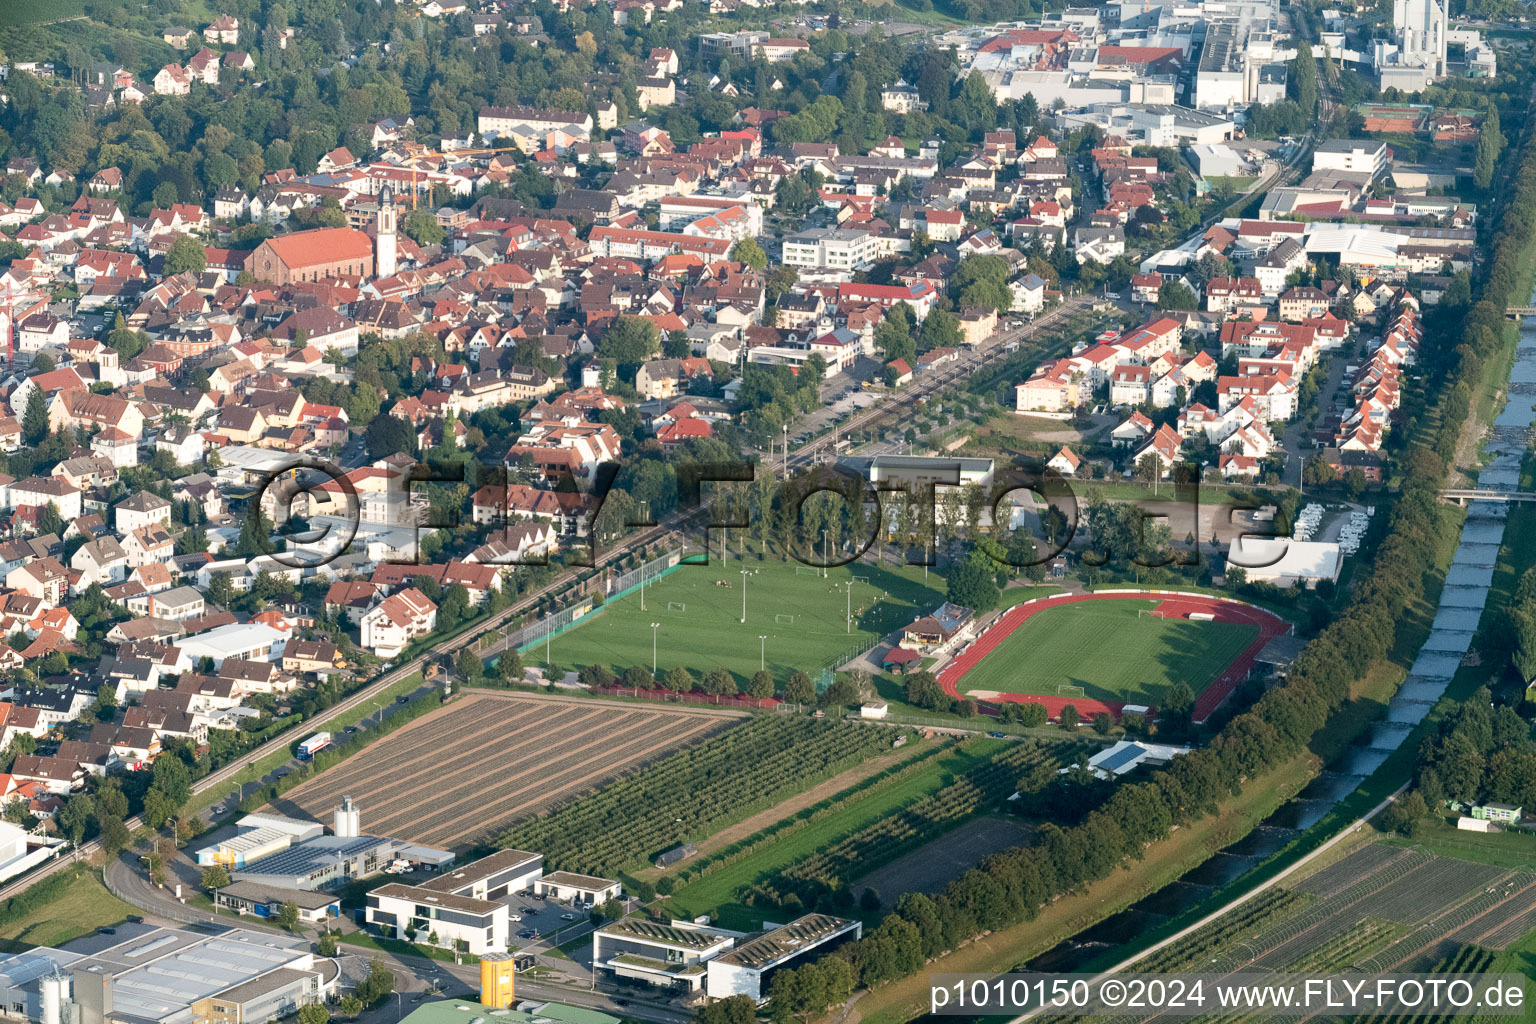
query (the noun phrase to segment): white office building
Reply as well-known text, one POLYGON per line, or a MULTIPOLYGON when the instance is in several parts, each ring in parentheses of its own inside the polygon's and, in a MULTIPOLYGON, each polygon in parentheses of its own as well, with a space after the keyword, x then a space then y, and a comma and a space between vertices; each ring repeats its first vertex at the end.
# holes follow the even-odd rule
POLYGON ((593 934, 593 965, 598 970, 605 970, 617 978, 641 982, 672 991, 695 992, 704 986, 707 975, 706 961, 729 950, 741 934, 680 921, 665 924, 640 918, 627 918, 597 929, 593 934))
POLYGON ((746 995, 760 1003, 765 1000, 771 975, 781 968, 793 966, 819 956, 846 941, 858 939, 862 934, 862 922, 818 914, 809 914, 768 932, 727 952, 707 961, 706 994, 712 999, 721 999, 736 995, 746 995))
POLYGON ((508 909, 505 904, 399 883, 390 883, 370 891, 366 898, 366 921, 371 926, 390 929, 395 937, 408 938, 412 941, 450 948, 462 944, 462 948, 475 955, 505 951, 508 937, 508 909))

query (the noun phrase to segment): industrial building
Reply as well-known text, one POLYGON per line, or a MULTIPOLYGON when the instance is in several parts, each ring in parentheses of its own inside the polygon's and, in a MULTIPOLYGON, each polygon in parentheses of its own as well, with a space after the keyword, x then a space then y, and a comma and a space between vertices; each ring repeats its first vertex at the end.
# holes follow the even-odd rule
POLYGON ((366 836, 320 836, 262 858, 253 864, 231 872, 231 878, 285 888, 316 889, 343 884, 379 873, 392 862, 407 845, 389 838, 366 836))
POLYGON ((706 992, 712 1000, 737 995, 746 995, 758 1002, 764 1001, 771 976, 782 967, 798 965, 813 955, 819 956, 844 943, 862 936, 862 922, 821 914, 809 914, 772 930, 706 962, 707 972, 706 992))
POLYGON ((32 835, 14 823, 0 821, 0 881, 22 873, 54 855, 55 849, 61 841, 55 839, 47 839, 32 835))
POLYGON ((706 961, 731 949, 741 934, 682 921, 665 924, 640 918, 627 918, 604 926, 593 932, 593 970, 605 970, 615 978, 643 983, 678 992, 696 992, 704 986, 707 974, 706 961))
POLYGON ((233 929, 212 935, 142 924, 120 925, 114 934, 97 933, 69 943, 67 948, 42 947, 0 958, 0 996, 9 1016, 38 1024, 106 1024, 108 1020, 163 1024, 198 1024, 205 1021, 242 1024, 290 1016, 304 1005, 322 1001, 333 994, 338 971, 333 961, 314 959, 307 938, 233 929))
MULTIPOLYGON (((1100 780, 1109 780, 1129 773, 1142 766, 1162 767, 1175 757, 1189 752, 1189 746, 1149 743, 1151 742, 1122 740, 1111 746, 1100 751, 1088 760, 1087 766, 1100 780)), ((1075 766, 1059 769, 1058 774, 1068 774, 1075 766)))
POLYGON ((187 659, 195 665, 204 657, 210 659, 216 670, 227 659, 280 662, 289 634, 263 623, 249 622, 224 625, 178 641, 178 645, 187 659))
POLYGON ((1280 587, 1304 586, 1310 588, 1323 580, 1338 581, 1342 563, 1340 546, 1336 543, 1239 536, 1232 541, 1227 556, 1228 566, 1243 569, 1249 582, 1268 582, 1280 587))
POLYGON ((385 837, 360 835, 361 811, 346 795, 333 813, 333 835, 324 835, 320 823, 269 814, 251 814, 239 820, 236 835, 196 852, 197 864, 204 866, 222 865, 230 871, 232 879, 280 889, 316 890, 377 874, 398 859, 435 868, 452 862, 452 853, 385 837))
POLYGON ((251 862, 270 856, 298 842, 323 835, 324 829, 321 823, 267 814, 252 814, 242 817, 236 824, 237 834, 216 844, 197 850, 195 857, 198 866, 222 866, 228 869, 239 869, 251 862))
POLYGON ((839 469, 861 475, 881 489, 935 485, 961 486, 971 484, 986 488, 991 486, 994 476, 994 460, 985 458, 954 458, 887 454, 870 457, 842 457, 836 463, 839 469))
MULTIPOLYGON (((500 953, 507 948, 510 921, 508 906, 500 901, 519 892, 538 891, 543 874, 543 855, 509 848, 450 870, 417 885, 390 883, 368 893, 364 918, 368 925, 401 933, 411 929, 415 940, 447 947, 458 945, 477 955, 500 953)), ((567 878, 599 883, 604 881, 569 874, 567 878)))

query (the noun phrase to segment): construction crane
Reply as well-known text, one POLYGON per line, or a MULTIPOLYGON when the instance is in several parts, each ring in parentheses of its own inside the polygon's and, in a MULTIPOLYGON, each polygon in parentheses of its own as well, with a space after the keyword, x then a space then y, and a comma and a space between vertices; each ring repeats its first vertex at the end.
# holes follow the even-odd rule
MULTIPOLYGON (((510 147, 467 149, 455 150, 450 152, 426 151, 414 155, 411 167, 412 176, 411 181, 412 207, 413 211, 417 208, 418 196, 418 174, 419 170, 414 161, 425 158, 449 158, 463 156, 485 155, 509 152, 523 152, 520 147, 510 147)), ((433 184, 429 179, 429 206, 433 205, 433 184)))

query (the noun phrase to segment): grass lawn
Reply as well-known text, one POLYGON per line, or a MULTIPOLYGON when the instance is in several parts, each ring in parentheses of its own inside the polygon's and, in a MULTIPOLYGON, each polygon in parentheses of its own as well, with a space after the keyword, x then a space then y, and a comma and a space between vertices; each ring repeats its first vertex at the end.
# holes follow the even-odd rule
MULTIPOLYGON (((423 957, 446 962, 454 962, 454 955, 452 951, 432 946, 412 943, 399 939, 389 939, 375 936, 360 930, 339 934, 335 937, 342 944, 375 950, 391 952, 397 955, 423 957)), ((459 955, 464 963, 478 962, 478 958, 474 954, 464 953, 459 955)))
POLYGON ((1258 635, 1256 626, 1162 618, 1138 613, 1156 607, 1157 601, 1129 600, 1075 603, 1049 608, 1032 616, 962 679, 967 693, 985 691, 1053 696, 1072 692, 1061 687, 1081 687, 1083 696, 1099 700, 1156 705, 1165 689, 1178 679, 1187 682, 1197 695, 1258 635))
MULTIPOLYGON (((681 566, 645 589, 645 611, 638 591, 604 605, 600 616, 553 641, 551 656, 555 666, 603 664, 620 673, 631 665, 651 666, 654 622, 656 663, 661 673, 680 665, 699 675, 715 667, 727 668, 744 684, 759 668, 760 645, 764 664, 781 681, 796 670, 814 673, 824 666, 835 665, 944 601, 945 579, 931 571, 926 585, 921 567, 887 564, 884 568, 861 563, 828 569, 827 576, 798 563, 749 559, 681 566), (844 584, 852 579, 852 631, 844 623, 850 594, 844 584), (753 573, 745 581, 747 618, 742 624, 743 568, 753 573)), ((543 664, 543 644, 529 650, 524 659, 534 665, 543 664)))
POLYGON ((106 889, 99 872, 81 863, 67 876, 68 880, 57 897, 19 916, 0 923, 0 952, 19 952, 38 946, 56 946, 92 932, 98 928, 114 926, 139 913, 139 909, 119 899, 106 889))
POLYGON ((1390 838, 1384 841, 1391 845, 1420 849, 1433 854, 1501 867, 1527 870, 1536 869, 1536 835, 1520 832, 1480 833, 1457 830, 1447 819, 1436 817, 1425 821, 1411 839, 1390 838))
POLYGON ((961 774, 984 763, 1008 741, 979 737, 931 761, 921 769, 854 795, 837 811, 756 850, 751 855, 686 884, 671 897, 666 908, 674 916, 691 918, 718 909, 724 927, 760 927, 763 911, 734 903, 736 891, 822 849, 953 782, 961 774))

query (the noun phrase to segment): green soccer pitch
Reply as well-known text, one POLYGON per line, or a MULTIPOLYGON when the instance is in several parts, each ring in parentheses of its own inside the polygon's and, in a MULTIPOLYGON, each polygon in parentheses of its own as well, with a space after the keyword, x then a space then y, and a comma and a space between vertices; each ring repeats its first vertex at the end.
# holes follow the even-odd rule
MULTIPOLYGON (((681 665, 698 677, 717 666, 730 670, 742 685, 759 669, 760 645, 767 668, 781 684, 794 670, 814 674, 829 663, 839 662, 944 602, 945 579, 931 569, 925 586, 922 567, 857 565, 828 568, 827 575, 795 562, 711 559, 708 565, 684 565, 645 587, 645 611, 638 591, 604 604, 600 614, 552 641, 551 660, 560 667, 603 664, 619 675, 632 664, 650 669, 652 661, 652 623, 660 623, 656 631, 656 659, 659 673, 681 665), (849 597, 845 583, 854 578, 851 594, 853 617, 851 633, 844 626, 849 597), (747 616, 742 624, 743 568, 751 573, 745 580, 747 616)), ((542 664, 544 649, 542 643, 524 653, 529 664, 542 664)))
POLYGON ((1033 614, 958 681, 963 693, 985 697, 997 692, 1054 697, 1078 696, 1071 687, 1081 687, 1081 696, 1107 702, 1157 705, 1165 688, 1178 679, 1184 681, 1198 697, 1257 636, 1258 626, 1231 623, 1155 617, 1144 613, 1159 604, 1154 600, 1129 599, 1061 604, 1033 614))

